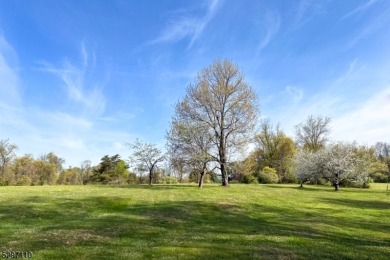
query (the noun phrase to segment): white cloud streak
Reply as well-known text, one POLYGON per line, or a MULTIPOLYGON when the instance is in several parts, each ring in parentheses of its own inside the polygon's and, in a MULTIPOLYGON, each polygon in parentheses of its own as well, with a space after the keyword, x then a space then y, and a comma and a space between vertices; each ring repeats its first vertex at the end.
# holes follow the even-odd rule
POLYGON ((91 115, 98 116, 104 113, 105 107, 105 99, 101 89, 95 85, 97 83, 88 80, 89 73, 93 74, 93 70, 95 66, 94 54, 92 54, 93 59, 93 63, 89 65, 89 55, 83 43, 81 49, 81 66, 77 66, 71 63, 69 59, 65 59, 62 65, 58 67, 44 62, 44 67, 40 70, 46 71, 58 76, 64 83, 64 86, 70 99, 77 102, 83 106, 83 110, 86 114, 91 115))
POLYGON ((343 16, 340 20, 341 21, 359 13, 365 12, 366 11, 373 5, 378 1, 376 0, 370 0, 359 6, 350 12, 343 16))
POLYGON ((303 90, 303 89, 291 86, 287 86, 284 92, 293 98, 294 101, 297 102, 301 101, 304 95, 303 90))
POLYGON ((386 8, 382 10, 382 11, 379 15, 375 16, 375 18, 371 21, 366 23, 353 37, 351 41, 349 41, 346 47, 346 51, 350 49, 356 45, 360 40, 365 39, 370 35, 375 33, 382 28, 387 25, 390 19, 390 8, 386 8))
POLYGON ((186 38, 189 38, 188 48, 190 48, 202 34, 204 30, 208 23, 212 20, 216 13, 221 3, 221 0, 212 0, 207 2, 206 13, 202 16, 194 16, 187 12, 183 15, 179 17, 176 17, 168 22, 168 24, 163 30, 160 36, 156 39, 151 42, 152 43, 172 42, 176 42, 186 38))
POLYGON ((355 70, 358 62, 358 58, 357 58, 353 60, 354 61, 350 63, 348 73, 347 71, 347 75, 348 75, 352 74, 355 70))
POLYGON ((17 54, 12 47, 0 33, 0 138, 9 138, 11 135, 19 133, 19 129, 29 129, 28 125, 24 122, 23 117, 24 108, 23 110, 21 87, 20 86, 21 82, 18 71, 18 61, 17 54))
POLYGON ((279 30, 281 20, 279 12, 275 11, 267 11, 265 15, 265 24, 266 32, 264 36, 260 42, 257 48, 257 53, 261 52, 261 50, 265 48, 276 34, 279 30))
POLYGON ((323 12, 323 8, 324 2, 315 0, 301 0, 298 5, 297 11, 296 18, 295 26, 298 27, 302 26, 308 22, 312 19, 318 14, 322 12, 323 12))
POLYGON ((2 35, 0 35, 0 105, 3 107, 7 107, 9 108, 20 105, 21 100, 20 99, 19 80, 17 70, 17 55, 13 49, 2 35))

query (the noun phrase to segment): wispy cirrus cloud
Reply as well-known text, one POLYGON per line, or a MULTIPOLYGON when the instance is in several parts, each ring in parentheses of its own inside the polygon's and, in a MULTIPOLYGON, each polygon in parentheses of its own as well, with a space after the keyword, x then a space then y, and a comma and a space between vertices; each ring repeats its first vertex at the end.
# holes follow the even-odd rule
POLYGON ((20 133, 20 129, 30 129, 30 126, 24 121, 24 111, 22 99, 22 93, 21 80, 19 74, 18 56, 15 50, 8 42, 4 36, 0 32, 0 139, 5 138, 9 138, 13 135, 17 135, 20 133))
POLYGON ((323 12, 324 8, 325 2, 314 0, 301 0, 298 4, 296 14, 296 19, 295 24, 296 22, 296 27, 299 27, 305 24, 315 17, 317 15, 322 12, 323 12))
POLYGON ((379 1, 377 0, 370 0, 360 5, 351 11, 349 12, 340 19, 340 21, 341 21, 359 13, 363 13, 376 3, 379 1))
POLYGON ((288 94, 294 101, 294 102, 298 102, 302 100, 303 96, 304 96, 303 89, 297 87, 291 86, 286 86, 284 93, 288 94))
POLYGON ((264 35, 257 48, 257 53, 261 52, 261 50, 265 48, 276 34, 279 30, 281 22, 281 20, 280 15, 278 11, 267 11, 265 15, 265 19, 264 24, 266 30, 264 35))
POLYGON ((169 20, 166 26, 159 37, 150 43, 176 42, 186 38, 190 39, 189 40, 188 48, 190 48, 195 42, 202 34, 204 30, 208 23, 212 20, 221 4, 222 0, 212 0, 205 3, 205 11, 204 15, 198 16, 194 15, 189 12, 181 12, 179 16, 177 15, 169 20))
POLYGON ((376 33, 377 32, 381 29, 386 26, 388 26, 390 19, 390 7, 386 7, 388 8, 383 8, 381 12, 377 15, 376 14, 375 18, 368 22, 358 30, 352 38, 347 44, 346 50, 348 50, 355 46, 359 41, 365 39, 372 34, 376 33))
POLYGON ((352 73, 356 70, 356 68, 358 65, 358 60, 360 59, 356 58, 350 63, 349 68, 347 74, 348 75, 352 73))
POLYGON ((21 101, 20 88, 19 90, 20 81, 18 75, 17 61, 17 57, 16 53, 10 44, 6 40, 0 32, 0 105, 10 107, 10 106, 14 107, 20 105, 21 101))
POLYGON ((61 65, 57 66, 44 62, 40 70, 51 73, 57 76, 62 80, 69 99, 78 103, 81 104, 85 112, 92 115, 100 115, 104 112, 106 101, 101 88, 103 88, 97 84, 97 82, 90 79, 90 75, 94 76, 94 70, 96 62, 95 55, 92 51, 92 55, 88 55, 88 51, 86 49, 84 44, 81 44, 80 54, 81 60, 81 65, 76 65, 67 58, 65 58, 61 65))

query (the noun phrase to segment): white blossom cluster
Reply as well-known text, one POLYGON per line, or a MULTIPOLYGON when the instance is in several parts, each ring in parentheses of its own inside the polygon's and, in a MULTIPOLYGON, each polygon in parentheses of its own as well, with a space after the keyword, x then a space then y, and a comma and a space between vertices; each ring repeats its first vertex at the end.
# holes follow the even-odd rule
POLYGON ((323 178, 331 182, 337 190, 341 182, 347 180, 351 181, 368 182, 369 162, 363 158, 359 157, 356 152, 356 144, 352 143, 336 143, 326 146, 326 147, 315 152, 303 150, 298 151, 293 159, 296 167, 296 174, 301 183, 307 182, 316 178, 323 178))

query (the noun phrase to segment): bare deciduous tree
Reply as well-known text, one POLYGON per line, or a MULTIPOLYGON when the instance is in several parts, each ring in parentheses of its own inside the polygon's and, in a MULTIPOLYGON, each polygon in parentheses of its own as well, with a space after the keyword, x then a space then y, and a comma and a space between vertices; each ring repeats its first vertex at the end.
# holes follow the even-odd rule
POLYGON ((169 157, 168 161, 169 161, 170 168, 173 173, 177 178, 180 184, 181 182, 182 184, 185 173, 185 167, 186 165, 184 161, 174 153, 172 153, 169 151, 168 150, 169 157))
MULTIPOLYGON (((167 135, 167 146, 172 159, 172 163, 179 163, 187 165, 190 169, 199 171, 200 175, 198 188, 202 188, 205 175, 208 171, 208 167, 209 163, 216 160, 211 154, 210 152, 212 148, 212 140, 213 136, 209 132, 207 126, 202 124, 188 121, 180 117, 180 113, 176 113, 176 117, 173 118, 170 130, 167 135)), ((176 108, 180 110, 180 107, 176 108)))
POLYGON ((133 144, 128 144, 133 151, 132 157, 129 159, 136 164, 138 169, 147 169, 149 173, 149 185, 151 185, 154 172, 157 168, 159 163, 163 161, 165 157, 155 144, 145 143, 137 139, 133 144))
POLYGON ((312 151, 317 151, 325 146, 325 145, 328 140, 328 136, 330 132, 330 125, 331 119, 328 117, 319 116, 315 117, 312 115, 310 115, 305 122, 295 126, 296 130, 296 141, 299 146, 305 149, 312 151))
POLYGON ((8 165, 12 160, 14 158, 15 154, 14 152, 19 148, 14 144, 9 143, 9 139, 1 139, 0 142, 0 169, 1 177, 4 178, 5 172, 6 169, 8 165))
POLYGON ((81 173, 79 177, 80 179, 80 183, 85 184, 87 184, 89 180, 89 178, 92 172, 91 162, 90 160, 86 160, 82 162, 80 167, 81 171, 81 173))
POLYGON ((189 119, 207 126, 210 130, 213 136, 212 141, 216 150, 216 155, 222 176, 222 186, 228 186, 227 163, 228 154, 233 153, 233 149, 242 146, 248 142, 250 135, 253 131, 257 122, 258 111, 257 110, 257 96, 253 89, 244 81, 244 77, 236 65, 228 60, 221 61, 217 60, 210 66, 202 70, 198 75, 195 82, 188 87, 186 96, 177 106, 177 110, 181 112, 182 117, 189 119))

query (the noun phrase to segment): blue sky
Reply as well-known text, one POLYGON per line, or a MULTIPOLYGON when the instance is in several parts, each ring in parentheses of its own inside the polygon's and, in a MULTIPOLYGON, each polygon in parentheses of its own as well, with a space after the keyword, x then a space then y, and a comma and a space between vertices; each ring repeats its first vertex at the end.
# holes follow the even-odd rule
POLYGON ((330 116, 332 120, 332 140, 357 141, 362 144, 373 144, 377 141, 390 141, 390 0, 365 0, 237 1, 233 0, 195 1, 114 1, 15 1, 0 1, 0 139, 8 139, 19 146, 18 155, 30 153, 37 157, 51 151, 66 160, 66 165, 78 166, 84 160, 90 159, 96 165, 104 155, 120 154, 125 159, 131 154, 123 142, 131 142, 138 138, 164 147, 164 138, 173 110, 173 104, 184 96, 186 88, 202 68, 211 64, 217 58, 230 58, 242 69, 247 81, 259 95, 261 116, 281 125, 282 129, 290 136, 294 137, 294 125, 304 121, 309 114, 330 116))

